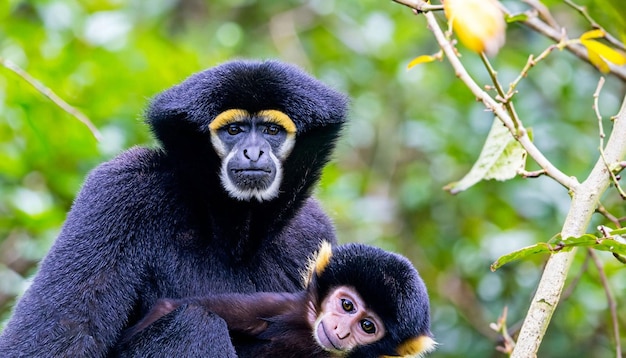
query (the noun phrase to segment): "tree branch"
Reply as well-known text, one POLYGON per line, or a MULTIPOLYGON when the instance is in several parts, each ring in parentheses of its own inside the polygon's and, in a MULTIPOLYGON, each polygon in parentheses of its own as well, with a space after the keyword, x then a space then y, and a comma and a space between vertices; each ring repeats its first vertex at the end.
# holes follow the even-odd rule
MULTIPOLYGON (((446 38, 444 33, 432 12, 427 12, 423 14, 427 20, 428 27, 433 33, 439 45, 444 52, 448 60, 454 69, 456 74, 479 100, 501 120, 527 152, 530 157, 537 162, 545 172, 545 174, 551 177, 570 191, 579 184, 576 179, 563 173, 550 162, 533 143, 521 123, 516 123, 508 114, 501 104, 496 101, 473 80, 462 64, 453 46, 446 38)), ((423 3, 423 0, 411 1, 411 7, 418 12, 420 8, 419 3, 423 3)), ((406 1, 393 0, 399 3, 408 6, 406 1)))
MULTIPOLYGON (((513 353, 512 358, 536 356, 539 347, 551 318, 557 306, 568 271, 576 250, 553 254, 548 261, 525 320, 523 324, 513 353)), ((600 195, 605 192, 612 180, 603 158, 599 158, 587 179, 574 189, 570 208, 561 232, 563 238, 581 236, 585 234, 591 218, 599 204, 600 195)), ((614 126, 604 150, 604 156, 607 162, 620 162, 626 155, 626 96, 620 110, 614 121, 614 126)))
POLYGON ((436 11, 443 10, 443 5, 432 5, 423 0, 392 0, 395 2, 406 6, 418 12, 423 12, 436 11))
POLYGON ((21 68, 18 65, 7 59, 0 57, 0 63, 6 68, 10 70, 19 76, 32 86, 38 91, 62 109, 80 121, 88 127, 94 137, 99 141, 101 140, 102 136, 96 126, 81 112, 66 102, 49 88, 44 85, 21 68))
MULTIPOLYGON (((458 76, 478 99, 499 118, 529 154, 543 169, 537 173, 544 173, 568 189, 572 198, 570 209, 563 225, 561 233, 562 238, 577 237, 585 234, 592 216, 599 204, 600 197, 607 189, 611 181, 610 169, 606 163, 620 163, 626 155, 626 98, 624 98, 621 109, 615 118, 613 129, 604 148, 600 148, 602 153, 586 180, 579 184, 576 178, 567 176, 551 164, 549 160, 539 151, 531 141, 520 121, 515 121, 507 112, 505 108, 481 88, 470 76, 459 59, 453 46, 444 34, 431 11, 424 14, 429 28, 458 76)), ((518 340, 512 354, 512 358, 525 357, 535 357, 560 298, 568 272, 576 250, 554 253, 548 260, 534 297, 519 334, 518 340)), ((523 23, 555 41, 585 61, 590 63, 585 47, 566 40, 565 31, 560 31, 546 24, 533 13, 523 23)), ((392 0, 420 12, 425 0, 392 0)), ((626 69, 611 66, 611 73, 626 81, 626 69)), ((534 65, 532 57, 528 61, 525 71, 534 65)), ((541 55, 545 56, 554 48, 550 48, 541 55)), ((502 94, 503 88, 495 88, 502 94)), ((495 71, 489 74, 494 77, 495 71)))
MULTIPOLYGON (((529 28, 551 39, 557 43, 560 43, 567 39, 562 29, 556 28, 549 25, 540 19, 536 14, 531 11, 525 12, 528 15, 526 20, 520 22, 529 28)), ((566 41, 565 48, 572 53, 584 61, 591 64, 587 51, 582 45, 570 41, 566 41)), ((610 72, 622 80, 626 82, 626 68, 622 66, 617 66, 611 63, 608 63, 610 70, 610 72)), ((502 6, 503 10, 509 17, 514 15, 507 9, 502 6)))
MULTIPOLYGON (((559 29, 551 16, 549 17, 552 26, 543 21, 537 16, 537 12, 544 14, 541 7, 526 11, 527 18, 523 21, 520 21, 520 23, 537 32, 551 39, 557 43, 567 40, 566 36, 560 28, 559 29)), ((427 12, 437 10, 441 10, 442 6, 432 5, 423 0, 391 0, 397 3, 408 7, 417 12, 427 12)), ((565 48, 573 54, 591 65, 587 51, 582 45, 570 42, 565 43, 565 48)), ((626 68, 622 66, 617 66, 608 62, 610 72, 622 80, 626 82, 626 68)), ((501 8, 509 17, 515 15, 502 5, 501 8)), ((533 0, 524 1, 533 7, 539 1, 533 0)), ((613 44, 612 38, 607 39, 613 44)))
POLYGON ((626 52, 626 46, 619 40, 596 22, 589 14, 585 6, 581 6, 574 3, 570 0, 564 0, 565 3, 577 11, 588 21, 592 28, 601 29, 605 34, 605 38, 610 44, 619 49, 626 52))

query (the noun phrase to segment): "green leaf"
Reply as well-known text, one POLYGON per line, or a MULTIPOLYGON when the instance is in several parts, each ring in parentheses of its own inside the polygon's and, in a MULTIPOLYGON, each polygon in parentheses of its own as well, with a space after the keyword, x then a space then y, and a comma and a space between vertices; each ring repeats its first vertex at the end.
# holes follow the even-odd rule
POLYGON ((552 253, 562 251, 569 251, 576 247, 588 247, 596 250, 609 252, 626 257, 626 244, 622 243, 611 238, 600 238, 590 234, 586 234, 579 237, 570 237, 564 240, 559 240, 560 235, 553 237, 546 243, 539 243, 521 249, 502 256, 495 261, 490 267, 491 271, 495 271, 506 263, 523 259, 529 256, 541 253, 552 253))
POLYGON ((491 179, 495 179, 501 181, 509 180, 516 176, 519 169, 524 168, 526 157, 526 152, 521 145, 513 137, 505 126, 496 118, 493 122, 492 126, 478 159, 471 169, 460 181, 451 183, 445 186, 444 189, 456 194, 467 189, 482 180, 491 179))
POLYGON ((569 247, 589 247, 593 246, 597 244, 599 239, 594 235, 590 234, 586 234, 579 237, 570 237, 566 239, 561 241, 562 244, 569 247))
POLYGON ((587 234, 580 237, 571 237, 564 240, 562 242, 565 246, 570 247, 588 247, 592 248, 596 250, 609 252, 620 255, 626 256, 626 244, 620 242, 610 237, 606 238, 602 237, 600 238, 590 234, 587 234))
POLYGON ((495 261, 490 267, 491 271, 495 271, 502 266, 510 262, 520 260, 525 258, 529 256, 541 253, 549 253, 553 251, 553 246, 547 243, 537 243, 537 244, 529 246, 502 256, 495 261))
POLYGON ((511 15, 505 15, 505 20, 507 23, 520 22, 526 21, 528 19, 528 15, 523 13, 519 13, 521 14, 511 15))
POLYGON ((625 235, 626 233, 626 228, 618 228, 620 229, 616 229, 609 232, 610 235, 625 235))

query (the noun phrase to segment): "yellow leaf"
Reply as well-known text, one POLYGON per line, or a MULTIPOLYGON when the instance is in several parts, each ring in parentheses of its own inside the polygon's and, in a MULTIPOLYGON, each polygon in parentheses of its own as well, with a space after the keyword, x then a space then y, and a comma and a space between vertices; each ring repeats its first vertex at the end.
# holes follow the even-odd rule
POLYGON ((581 42, 585 40, 597 38, 602 38, 605 36, 605 32, 603 30, 599 29, 595 29, 595 30, 588 31, 582 34, 580 37, 581 42))
POLYGON ((407 70, 410 69, 419 64, 425 63, 432 62, 436 60, 436 57, 431 55, 421 55, 411 60, 407 66, 407 70))
MULTIPOLYGON (((603 59, 595 52, 588 48, 588 54, 590 62, 603 73, 607 73, 611 72, 609 67, 603 59)), ((589 41, 584 41, 587 42, 589 41)))
POLYGON ((586 47, 589 53, 593 52, 601 57, 606 60, 619 66, 626 65, 626 54, 625 54, 597 41, 591 40, 583 40, 581 35, 581 44, 586 47))
POLYGON ((497 0, 444 0, 443 3, 445 14, 453 29, 461 42, 467 47, 473 51, 478 52, 484 52, 490 55, 495 55, 498 51, 505 41, 505 35, 506 23, 504 19, 504 15, 500 8, 497 0))

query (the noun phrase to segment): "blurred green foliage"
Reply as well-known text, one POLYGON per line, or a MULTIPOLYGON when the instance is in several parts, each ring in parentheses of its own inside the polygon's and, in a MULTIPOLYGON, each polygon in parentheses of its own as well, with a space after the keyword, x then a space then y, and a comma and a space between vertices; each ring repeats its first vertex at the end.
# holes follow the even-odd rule
MULTIPOLYGON (((434 53, 438 49, 423 19, 391 1, 286 0, 273 2, 252 0, 168 0, 159 2, 142 0, 11 0, 0 3, 0 56, 13 61, 88 116, 104 134, 98 143, 88 129, 7 69, 0 68, 0 322, 8 317, 16 296, 21 293, 56 236, 88 170, 133 145, 156 145, 141 118, 148 98, 195 72, 233 58, 274 58, 297 63, 327 83, 352 96, 351 123, 316 193, 334 220, 341 242, 360 241, 403 253, 413 261, 429 286, 432 302, 433 330, 440 346, 434 357, 496 357, 497 334, 488 327, 508 305, 509 326, 514 329, 525 315, 544 262, 544 256, 508 265, 491 274, 488 266, 500 255, 550 238, 559 231, 569 204, 568 192, 547 178, 480 183, 455 197, 440 188, 460 178, 473 166, 493 119, 460 82, 446 62, 423 64, 407 71, 405 66, 415 56, 434 53)), ((568 174, 583 179, 598 156, 598 125, 592 109, 593 93, 600 76, 594 68, 566 52, 554 52, 521 82, 515 104, 524 123, 533 129, 536 144, 555 165, 568 174)), ((605 293, 596 272, 581 249, 571 272, 576 285, 557 311, 540 350, 540 357, 615 356, 605 293)), ((507 45, 493 62, 503 83, 507 84, 517 76, 530 54, 540 54, 551 42, 517 24, 510 24, 507 33, 507 45)), ((624 92, 623 84, 610 76, 599 100, 606 128, 610 128, 609 117, 617 112, 624 92)), ((607 254, 599 253, 619 306, 626 303, 626 282, 622 265, 607 254)), ((584 19, 557 0, 546 2, 575 37, 590 28, 584 19)), ((480 84, 490 82, 478 57, 460 48, 465 64, 480 84)), ((623 205, 611 191, 602 202, 617 217, 626 216, 623 205)), ((620 326, 626 327, 626 310, 620 309, 620 326)), ((521 2, 508 0, 507 7, 524 8, 521 2)))

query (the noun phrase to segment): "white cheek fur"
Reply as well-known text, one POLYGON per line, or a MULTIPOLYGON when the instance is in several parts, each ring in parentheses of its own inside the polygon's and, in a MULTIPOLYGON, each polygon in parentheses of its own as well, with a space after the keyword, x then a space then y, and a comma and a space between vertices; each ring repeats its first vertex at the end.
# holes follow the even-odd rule
POLYGON ((291 134, 286 137, 285 141, 278 151, 278 156, 281 160, 285 160, 287 156, 291 153, 292 150, 295 145, 295 135, 291 134))
POLYGON ((215 131, 211 131, 211 143, 218 156, 223 159, 226 154, 226 149, 223 143, 215 131))

